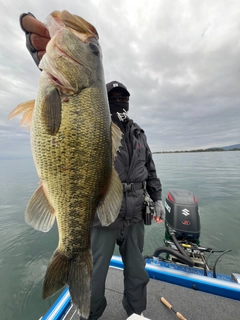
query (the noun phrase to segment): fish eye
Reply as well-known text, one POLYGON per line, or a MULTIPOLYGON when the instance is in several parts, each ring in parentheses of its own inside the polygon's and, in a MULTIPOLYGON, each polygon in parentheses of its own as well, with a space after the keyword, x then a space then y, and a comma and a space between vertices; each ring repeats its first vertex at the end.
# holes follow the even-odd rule
POLYGON ((98 46, 94 43, 89 43, 89 48, 90 46, 91 51, 97 55, 99 54, 99 50, 98 46))

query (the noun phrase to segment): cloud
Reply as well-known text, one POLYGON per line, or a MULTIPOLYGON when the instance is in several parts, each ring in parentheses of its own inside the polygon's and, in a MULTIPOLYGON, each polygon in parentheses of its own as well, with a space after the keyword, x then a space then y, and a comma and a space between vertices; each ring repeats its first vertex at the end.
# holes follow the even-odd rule
POLYGON ((0 114, 1 151, 14 155, 14 147, 10 153, 7 141, 14 145, 25 144, 22 153, 29 154, 29 133, 18 126, 19 118, 8 122, 7 115, 18 103, 35 98, 36 94, 39 72, 25 48, 25 39, 18 22, 20 13, 29 11, 35 14, 42 22, 51 11, 64 9, 81 16, 93 24, 99 32, 102 50, 106 82, 116 80, 123 82, 128 88, 131 94, 129 115, 145 130, 152 151, 173 150, 185 150, 215 146, 222 146, 240 143, 240 131, 239 127, 240 113, 239 103, 240 99, 239 81, 240 61, 239 19, 240 5, 238 1, 223 1, 215 0, 191 1, 181 0, 170 2, 166 0, 156 1, 126 1, 116 2, 105 0, 82 2, 71 1, 67 3, 54 0, 50 2, 45 0, 38 4, 28 1, 18 1, 14 7, 1 0, 0 7, 2 12, 0 42, 0 56, 1 60, 0 71, 1 82, 0 95, 1 100, 0 114))

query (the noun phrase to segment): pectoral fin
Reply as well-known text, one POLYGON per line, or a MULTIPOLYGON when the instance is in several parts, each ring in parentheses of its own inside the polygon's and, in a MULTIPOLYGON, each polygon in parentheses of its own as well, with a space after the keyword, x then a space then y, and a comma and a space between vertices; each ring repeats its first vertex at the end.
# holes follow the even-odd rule
POLYGON ((25 102, 18 105, 9 115, 8 120, 12 120, 15 117, 22 113, 23 113, 23 115, 20 125, 23 126, 27 127, 29 130, 29 128, 31 124, 33 110, 34 108, 35 100, 31 100, 26 102, 25 102))
POLYGON ((114 160, 117 152, 121 144, 122 134, 121 130, 113 122, 111 123, 112 143, 112 173, 110 178, 110 182, 106 193, 104 197, 100 203, 97 208, 97 213, 100 221, 103 226, 107 226, 116 220, 120 210, 122 202, 123 193, 122 188, 122 184, 119 177, 117 172, 114 167, 114 160))
POLYGON ((35 229, 43 232, 47 232, 50 230, 54 223, 55 219, 54 209, 53 208, 49 202, 43 188, 42 183, 30 199, 26 209, 25 218, 26 223, 30 225, 35 229))
POLYGON ((47 132, 51 135, 56 135, 60 127, 61 123, 61 99, 58 91, 55 87, 51 87, 47 93, 44 97, 42 101, 42 111, 41 113, 42 121, 45 126, 47 132))

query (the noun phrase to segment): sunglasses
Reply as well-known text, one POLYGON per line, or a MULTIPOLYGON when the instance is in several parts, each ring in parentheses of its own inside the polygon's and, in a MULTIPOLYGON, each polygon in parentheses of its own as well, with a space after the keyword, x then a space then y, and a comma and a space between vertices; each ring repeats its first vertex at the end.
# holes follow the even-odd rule
POLYGON ((129 96, 123 95, 113 95, 109 97, 109 102, 121 102, 125 103, 129 102, 129 96))

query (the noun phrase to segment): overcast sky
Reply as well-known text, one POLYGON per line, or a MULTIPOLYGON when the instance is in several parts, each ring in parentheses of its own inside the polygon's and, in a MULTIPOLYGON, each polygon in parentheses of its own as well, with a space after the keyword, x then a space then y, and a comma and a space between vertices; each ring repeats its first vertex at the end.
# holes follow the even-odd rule
POLYGON ((0 45, 1 67, 0 78, 0 157, 26 157, 31 156, 28 130, 19 127, 19 118, 13 119, 10 123, 7 119, 9 113, 17 104, 35 98, 38 80, 40 72, 25 47, 25 37, 19 26, 19 14, 30 11, 42 22, 51 11, 65 9, 82 17, 94 25, 98 32, 103 53, 103 60, 106 82, 117 80, 124 83, 131 93, 129 116, 145 130, 152 151, 185 150, 232 145, 240 142, 240 0, 136 0, 126 1, 101 0, 75 1, 44 0, 36 2, 26 0, 12 1, 0 0, 0 45))

